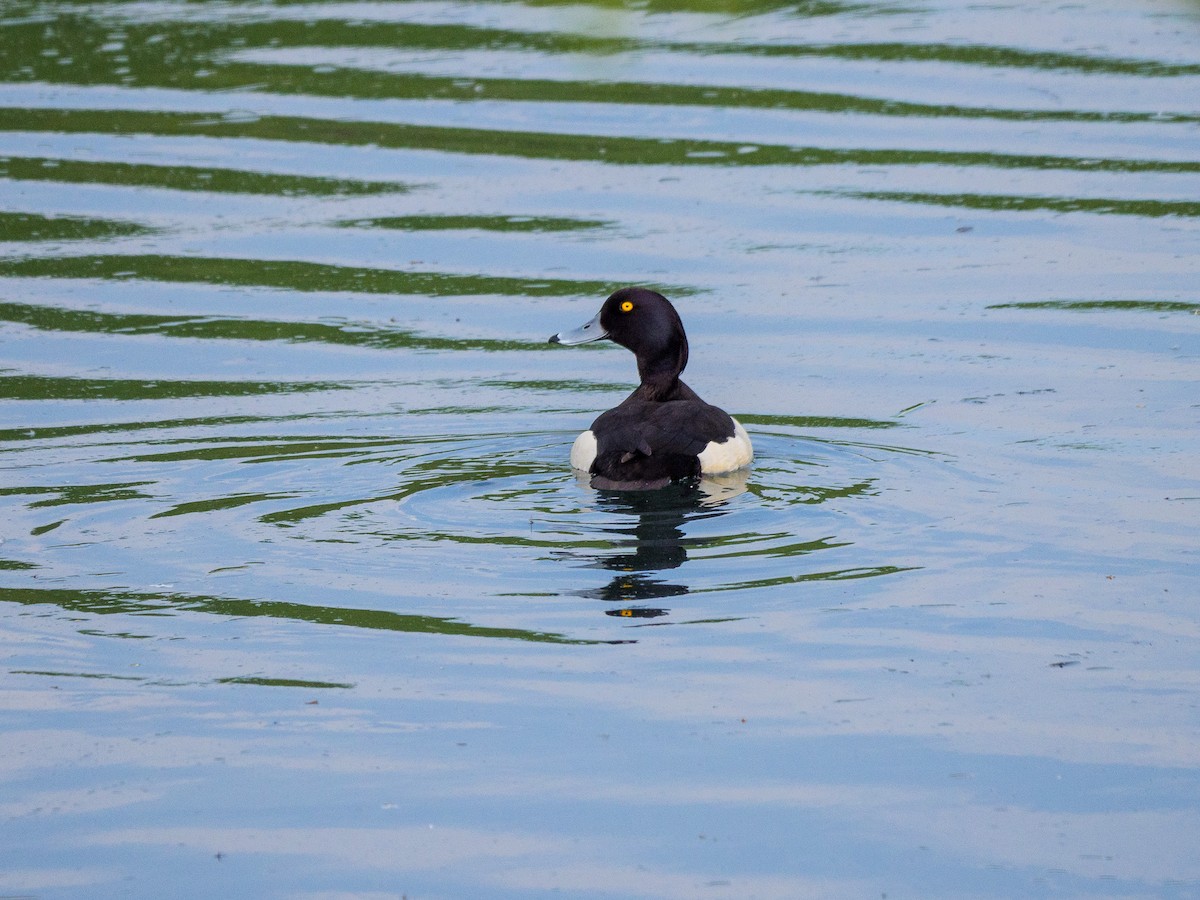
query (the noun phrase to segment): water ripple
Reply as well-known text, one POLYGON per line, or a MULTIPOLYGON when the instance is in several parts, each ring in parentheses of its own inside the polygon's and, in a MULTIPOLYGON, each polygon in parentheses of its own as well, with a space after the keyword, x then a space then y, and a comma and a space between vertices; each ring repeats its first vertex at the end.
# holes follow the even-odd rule
MULTIPOLYGON (((404 548, 410 561, 445 543, 471 547, 469 565, 485 583, 489 570, 512 596, 574 595, 633 603, 660 596, 765 587, 792 582, 892 574, 907 567, 888 560, 862 566, 862 548, 851 550, 855 540, 838 534, 856 530, 854 506, 868 504, 879 517, 884 495, 874 459, 911 457, 906 450, 878 445, 849 445, 777 434, 756 434, 760 455, 752 470, 647 494, 594 491, 582 476, 565 469, 566 444, 558 436, 530 435, 429 439, 413 445, 329 448, 316 455, 322 463, 365 466, 374 491, 336 497, 306 495, 303 503, 286 502, 259 516, 260 523, 288 529, 290 536, 310 544, 331 543, 404 548), (524 592, 510 587, 527 563, 554 559, 560 566, 540 569, 540 582, 524 592), (609 584, 577 585, 598 579, 588 572, 611 572, 609 584), (386 485, 379 476, 379 466, 387 468, 386 485), (666 580, 665 570, 680 570, 666 580)), ((346 487, 346 476, 330 476, 328 480, 346 487)))

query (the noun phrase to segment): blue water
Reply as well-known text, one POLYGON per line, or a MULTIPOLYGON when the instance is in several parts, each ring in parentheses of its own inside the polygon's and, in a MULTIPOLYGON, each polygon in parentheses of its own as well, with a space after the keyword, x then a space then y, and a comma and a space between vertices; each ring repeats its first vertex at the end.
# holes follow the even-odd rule
POLYGON ((1200 616, 1197 612, 1200 382, 1200 7, 1181 0, 1135 4, 567 4, 396 2, 0 4, 0 895, 27 897, 466 897, 833 898, 1192 897, 1200 895, 1200 616), (619 346, 555 347, 546 337, 589 320, 610 291, 625 284, 651 284, 676 301, 692 342, 687 382, 748 426, 757 458, 741 475, 641 496, 596 493, 566 463, 572 438, 632 388, 634 359, 619 346))

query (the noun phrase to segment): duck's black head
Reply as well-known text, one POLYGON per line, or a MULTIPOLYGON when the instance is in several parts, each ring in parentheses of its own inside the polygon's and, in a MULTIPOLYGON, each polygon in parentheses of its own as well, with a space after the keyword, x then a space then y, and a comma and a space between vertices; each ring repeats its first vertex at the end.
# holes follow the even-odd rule
POLYGON ((607 338, 631 350, 636 356, 642 384, 656 394, 668 392, 686 365, 688 358, 688 345, 681 319, 672 304, 662 295, 646 288, 630 287, 616 291, 605 302, 600 311, 591 321, 577 329, 553 335, 549 342, 573 345, 607 338))

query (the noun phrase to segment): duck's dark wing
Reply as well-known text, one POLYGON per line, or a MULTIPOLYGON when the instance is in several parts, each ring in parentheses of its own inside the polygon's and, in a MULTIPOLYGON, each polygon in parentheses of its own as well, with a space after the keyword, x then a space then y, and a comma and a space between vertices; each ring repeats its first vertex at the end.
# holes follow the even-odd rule
POLYGON ((619 406, 602 414, 591 426, 597 441, 597 455, 592 467, 593 487, 614 489, 650 489, 663 486, 671 480, 700 476, 700 466, 698 456, 711 441, 722 442, 735 434, 734 422, 727 413, 698 399, 688 399, 663 402, 648 401, 632 396, 619 406))

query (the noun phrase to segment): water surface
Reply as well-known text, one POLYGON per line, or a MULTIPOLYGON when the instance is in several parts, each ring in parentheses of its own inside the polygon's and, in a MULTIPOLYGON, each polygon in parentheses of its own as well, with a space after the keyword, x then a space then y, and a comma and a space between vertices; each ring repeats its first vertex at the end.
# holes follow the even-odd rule
POLYGON ((858 3, 430 3, 5 3, 0 9, 0 686, 0 894, 45 897, 1191 897, 1200 892, 1200 619, 1197 615, 1200 381, 1200 8, 1187 0, 1078 4, 858 3), (758 456, 741 475, 641 496, 595 492, 566 465, 572 437, 632 387, 633 358, 614 345, 557 348, 545 336, 588 320, 613 288, 648 283, 676 300, 692 340, 687 382, 748 426, 758 456))

